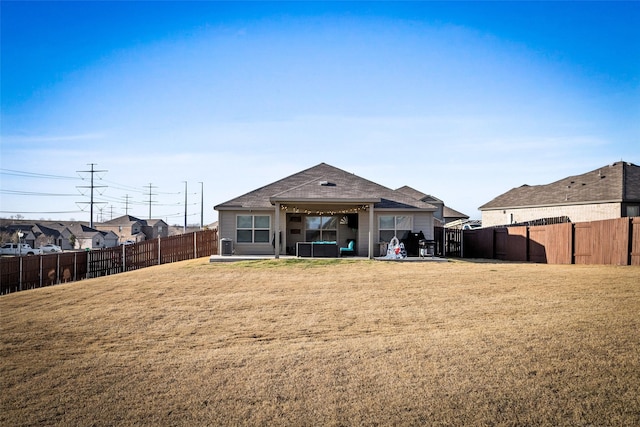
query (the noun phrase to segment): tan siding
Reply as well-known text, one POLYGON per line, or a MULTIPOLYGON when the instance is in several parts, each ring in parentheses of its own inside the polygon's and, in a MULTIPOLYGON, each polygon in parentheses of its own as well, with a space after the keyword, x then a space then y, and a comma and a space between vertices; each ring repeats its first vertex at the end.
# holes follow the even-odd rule
POLYGON ((433 214, 425 212, 425 213, 414 214, 413 227, 412 231, 417 232, 422 231, 424 235, 427 240, 433 240, 433 214))
MULTIPOLYGON (((275 231, 274 216, 274 211, 225 211, 219 211, 219 239, 228 238, 232 240, 235 254, 240 255, 267 255, 274 254, 274 249, 271 243, 271 240, 275 231), (269 215, 271 219, 270 222, 270 243, 236 243, 236 219, 237 215, 269 215)), ((281 216, 281 231, 284 231, 284 213, 281 216)), ((283 232, 283 245, 286 238, 283 232)))
MULTIPOLYGON (((356 244, 357 246, 357 253, 362 256, 368 256, 368 246, 369 232, 368 234, 369 226, 369 211, 362 211, 357 215, 359 215, 358 222, 358 235, 356 244)), ((374 231, 374 244, 378 240, 376 236, 377 234, 377 227, 374 231)))
POLYGON ((219 238, 227 238, 235 240, 235 219, 237 212, 233 211, 220 211, 219 214, 218 226, 219 238))
POLYGON ((570 218, 571 222, 585 222, 610 219, 620 218, 621 214, 621 203, 602 203, 600 204, 577 205, 561 206, 526 208, 516 208, 482 211, 482 223, 483 227, 489 227, 499 225, 507 225, 513 223, 519 223, 544 218, 548 218, 566 216, 570 218))

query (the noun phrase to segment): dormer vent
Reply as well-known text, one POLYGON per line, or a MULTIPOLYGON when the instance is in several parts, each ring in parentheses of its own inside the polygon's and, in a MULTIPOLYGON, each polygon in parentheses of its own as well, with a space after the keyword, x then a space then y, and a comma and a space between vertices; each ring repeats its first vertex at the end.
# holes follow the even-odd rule
POLYGON ((330 187, 336 186, 336 184, 328 181, 321 181, 320 180, 319 185, 324 186, 332 186, 330 187))

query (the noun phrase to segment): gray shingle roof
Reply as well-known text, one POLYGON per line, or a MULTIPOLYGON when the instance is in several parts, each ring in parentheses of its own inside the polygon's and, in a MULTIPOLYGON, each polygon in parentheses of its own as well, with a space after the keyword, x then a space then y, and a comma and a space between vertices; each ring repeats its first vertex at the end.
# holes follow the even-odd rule
POLYGON ((341 203, 374 203, 374 208, 408 208, 413 209, 436 210, 434 206, 355 175, 324 163, 317 165, 218 205, 214 209, 231 209, 235 208, 268 209, 273 208, 273 203, 278 202, 341 203))
POLYGON ((448 219, 452 218, 461 219, 467 219, 470 217, 469 216, 465 214, 455 210, 447 206, 444 206, 443 210, 443 214, 444 218, 448 218, 448 219))
POLYGON ((500 209, 514 207, 525 207, 578 204, 610 202, 640 202, 640 167, 634 164, 620 161, 594 170, 581 175, 571 176, 549 184, 532 186, 526 185, 512 189, 478 208, 484 210, 500 209))
POLYGON ((141 224, 146 225, 146 221, 138 218, 131 215, 125 215, 118 217, 108 221, 103 222, 102 225, 129 225, 133 223, 138 222, 143 223, 141 224))

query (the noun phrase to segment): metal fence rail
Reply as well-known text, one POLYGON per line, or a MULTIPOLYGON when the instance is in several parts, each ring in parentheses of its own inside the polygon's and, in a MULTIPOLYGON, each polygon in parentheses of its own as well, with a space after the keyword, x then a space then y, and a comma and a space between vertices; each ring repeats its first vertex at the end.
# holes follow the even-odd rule
POLYGON ((205 230, 192 233, 155 239, 129 245, 90 251, 67 252, 34 256, 6 257, 0 258, 0 294, 3 294, 52 285, 119 273, 157 265, 208 256, 218 252, 218 239, 216 230, 205 230))

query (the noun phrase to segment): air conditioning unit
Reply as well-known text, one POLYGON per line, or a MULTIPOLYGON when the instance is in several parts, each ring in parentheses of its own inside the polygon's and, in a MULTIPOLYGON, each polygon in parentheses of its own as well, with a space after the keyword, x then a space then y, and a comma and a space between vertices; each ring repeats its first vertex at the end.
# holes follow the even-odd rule
POLYGON ((233 255, 233 243, 232 239, 226 238, 222 238, 220 241, 220 255, 225 256, 229 256, 233 255))

